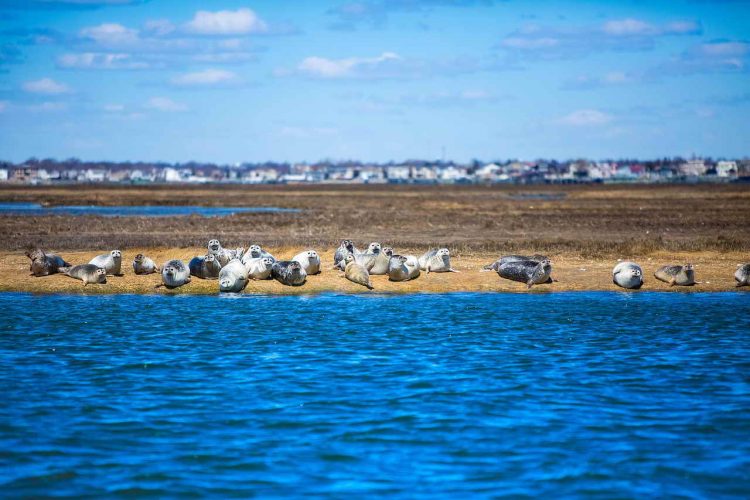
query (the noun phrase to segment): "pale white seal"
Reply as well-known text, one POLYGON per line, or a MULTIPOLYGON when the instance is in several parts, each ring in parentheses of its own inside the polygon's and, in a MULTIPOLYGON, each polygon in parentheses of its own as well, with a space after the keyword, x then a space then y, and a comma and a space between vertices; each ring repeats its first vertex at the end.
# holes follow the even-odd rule
POLYGON ((346 257, 345 276, 351 282, 364 286, 372 291, 373 287, 370 282, 370 276, 366 268, 355 261, 355 256, 351 254, 346 257))
POLYGON ((630 289, 639 289, 643 284, 643 273, 641 268, 637 263, 625 261, 619 263, 614 267, 612 272, 613 276, 613 283, 623 288, 630 289))
POLYGON ((223 266, 219 274, 219 292, 241 292, 246 286, 248 282, 248 275, 247 270, 239 259, 233 259, 223 266))
POLYGON ((419 260, 420 269, 425 271, 429 274, 431 272, 458 272, 451 267, 450 260, 450 251, 446 248, 440 248, 442 249, 430 250, 421 256, 419 260))
POLYGON ((320 273, 320 258, 317 252, 313 250, 308 250, 300 253, 295 256, 291 259, 298 262, 301 264, 307 275, 314 275, 320 273))
POLYGON ((273 259, 268 257, 262 257, 258 258, 251 258, 243 262, 248 273, 249 278, 256 280, 265 280, 271 278, 271 270, 274 263, 273 259))
POLYGON ((94 257, 89 263, 101 268, 104 268, 108 275, 121 276, 121 262, 122 254, 120 250, 112 250, 111 252, 94 257))
POLYGON ((153 260, 146 256, 142 254, 137 254, 133 261, 133 267, 135 275, 146 275, 154 273, 158 271, 158 267, 156 266, 153 260))
POLYGON ((191 280, 189 268, 181 260, 173 259, 161 266, 161 272, 162 284, 156 286, 156 288, 163 286, 169 289, 173 289, 184 285, 190 282, 191 280))
POLYGON ((82 281, 85 287, 89 283, 107 284, 106 275, 106 270, 93 264, 76 265, 69 269, 66 274, 71 277, 82 281))

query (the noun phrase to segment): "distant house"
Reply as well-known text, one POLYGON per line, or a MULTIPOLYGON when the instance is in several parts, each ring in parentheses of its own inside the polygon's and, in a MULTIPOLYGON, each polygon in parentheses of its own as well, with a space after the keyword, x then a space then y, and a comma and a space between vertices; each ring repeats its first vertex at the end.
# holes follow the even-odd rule
POLYGON ((478 180, 483 181, 492 181, 497 180, 498 176, 502 175, 502 167, 494 162, 489 164, 485 165, 476 170, 475 175, 478 180))
POLYGON ((38 180, 38 170, 39 169, 23 165, 19 168, 15 168, 12 172, 9 179, 11 182, 31 184, 29 183, 36 183, 38 180))
POLYGON ((398 165, 396 166, 388 166, 385 170, 385 174, 387 178, 390 182, 405 182, 409 180, 410 176, 410 167, 407 165, 398 165))
POLYGON ((4 182, 8 180, 9 176, 9 173, 7 169, 0 169, 0 182, 4 182))
POLYGON ((90 168, 85 171, 84 176, 84 180, 87 182, 104 182, 107 178, 107 174, 106 170, 102 169, 94 169, 90 168))
POLYGON ((716 165, 716 173, 718 177, 736 177, 738 174, 738 169, 736 161, 719 161, 716 165))
POLYGON ((707 168, 704 160, 700 159, 692 159, 680 165, 680 171, 683 175, 690 176, 701 176, 706 174, 707 168))

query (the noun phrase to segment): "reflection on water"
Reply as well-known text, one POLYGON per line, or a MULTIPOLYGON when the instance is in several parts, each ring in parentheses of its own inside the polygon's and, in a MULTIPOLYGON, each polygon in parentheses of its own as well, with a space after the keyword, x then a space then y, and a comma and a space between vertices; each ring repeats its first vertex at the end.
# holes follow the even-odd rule
POLYGON ((292 212, 300 212, 296 209, 273 207, 215 207, 193 206, 88 206, 43 206, 37 203, 3 202, 0 205, 0 215, 27 215, 31 216, 52 215, 90 215, 110 217, 125 216, 166 217, 196 215, 206 217, 217 217, 228 216, 239 213, 292 212))

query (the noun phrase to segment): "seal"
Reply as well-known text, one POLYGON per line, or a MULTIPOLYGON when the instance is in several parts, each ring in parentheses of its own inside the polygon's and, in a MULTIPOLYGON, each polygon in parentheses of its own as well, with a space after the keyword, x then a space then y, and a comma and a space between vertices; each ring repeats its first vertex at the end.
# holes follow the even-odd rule
POLYGON ((420 269, 425 271, 429 274, 431 272, 459 272, 452 268, 450 264, 450 253, 447 247, 435 250, 430 250, 424 254, 418 259, 419 263, 420 269))
POLYGON ((347 255, 352 254, 356 255, 360 253, 356 248, 352 240, 345 239, 341 242, 340 246, 336 249, 334 256, 334 269, 338 268, 343 271, 345 267, 344 261, 347 255))
POLYGON ((111 252, 94 257, 89 263, 105 269, 108 275, 122 276, 121 269, 121 259, 122 255, 120 250, 112 250, 111 252))
POLYGON ((304 284, 306 279, 306 274, 300 263, 296 261, 276 261, 272 266, 271 276, 282 284, 290 286, 300 286, 304 284))
POLYGON ((215 256, 222 267, 228 263, 231 259, 242 257, 242 249, 231 250, 222 247, 218 239, 211 239, 207 244, 208 253, 215 256), (240 251, 239 256, 238 251, 240 251))
POLYGON ((144 255, 139 253, 135 257, 133 263, 133 267, 135 275, 146 275, 154 273, 158 271, 158 268, 155 264, 153 260, 149 258, 144 255))
POLYGON ((365 267, 357 263, 354 254, 349 254, 345 260, 346 264, 345 269, 345 277, 352 282, 366 287, 368 289, 372 291, 373 287, 370 282, 370 275, 365 267))
POLYGON ((202 257, 198 256, 192 258, 188 265, 191 275, 203 279, 217 279, 222 268, 216 256, 212 254, 208 254, 202 257))
POLYGON ((230 292, 237 293, 242 291, 246 286, 248 282, 248 273, 243 263, 238 259, 233 259, 221 268, 219 275, 219 292, 230 292))
POLYGON ((548 283, 551 279, 552 266, 548 259, 543 259, 539 262, 530 260, 524 261, 513 261, 502 264, 497 272, 500 277, 514 281, 525 283, 529 289, 536 284, 548 283))
POLYGON ((498 260, 493 263, 484 266, 481 271, 499 271, 500 266, 508 262, 514 262, 533 261, 538 263, 545 259, 549 258, 545 256, 540 254, 535 254, 531 256, 515 255, 501 256, 498 260))
POLYGON ((736 287, 750 286, 750 263, 743 264, 738 264, 737 269, 734 275, 736 282, 736 287))
POLYGON ((272 258, 266 257, 250 259, 243 263, 248 273, 249 278, 256 280, 265 280, 271 278, 271 271, 274 261, 272 258))
POLYGON ((376 242, 372 242, 368 247, 367 252, 357 253, 353 254, 356 260, 356 262, 364 267, 369 271, 374 267, 377 258, 381 252, 381 247, 380 243, 376 242))
POLYGON ((625 261, 619 263, 614 267, 612 272, 613 276, 613 283, 623 288, 630 289, 639 289, 644 284, 642 268, 634 262, 625 261))
POLYGON ((307 275, 315 275, 320 273, 320 258, 317 252, 313 250, 308 250, 298 254, 294 256, 292 260, 299 262, 301 264, 307 275))
POLYGON ((63 258, 53 253, 46 253, 40 249, 36 248, 26 252, 26 256, 31 260, 30 271, 32 276, 39 277, 59 273, 65 273, 72 265, 63 260, 63 258))
POLYGON ((83 281, 84 287, 89 283, 107 284, 106 275, 106 270, 93 264, 84 264, 82 265, 77 265, 69 269, 66 274, 71 277, 83 281))
POLYGON ((677 265, 667 265, 660 268, 653 275, 659 280, 668 283, 670 287, 675 285, 684 286, 692 286, 696 283, 692 264, 688 263, 683 266, 677 265))
POLYGON ((389 265, 390 259, 394 252, 392 247, 383 247, 375 259, 374 265, 369 272, 370 275, 384 275, 388 274, 389 265))
POLYGON ((276 258, 271 254, 263 249, 260 245, 255 244, 250 246, 246 252, 242 256, 242 260, 244 264, 246 260, 253 258, 271 258, 275 263, 276 258))
POLYGON ((184 285, 191 281, 189 268, 181 260, 175 259, 169 261, 161 266, 161 272, 162 284, 154 286, 157 288, 163 286, 169 289, 173 289, 184 285))
POLYGON ((406 281, 416 279, 420 274, 420 268, 418 260, 415 256, 404 256, 396 254, 391 256, 389 263, 389 270, 388 275, 390 281, 406 281))

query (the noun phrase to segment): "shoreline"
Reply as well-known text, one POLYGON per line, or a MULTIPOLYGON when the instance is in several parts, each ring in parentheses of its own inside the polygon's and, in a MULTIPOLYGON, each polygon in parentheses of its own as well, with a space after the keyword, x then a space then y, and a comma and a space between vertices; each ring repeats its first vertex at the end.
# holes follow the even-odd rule
MULTIPOLYGON (((242 295, 315 295, 327 293, 344 294, 384 294, 488 292, 515 293, 548 293, 578 291, 621 291, 634 293, 652 291, 687 293, 708 292, 750 291, 750 287, 736 287, 733 275, 737 264, 748 258, 741 252, 655 252, 647 255, 598 258, 587 258, 568 253, 549 254, 553 267, 552 277, 558 282, 534 286, 529 291, 524 284, 503 279, 494 272, 480 272, 481 267, 499 258, 497 254, 460 252, 451 257, 452 264, 460 273, 422 273, 419 278, 406 282, 389 282, 387 276, 372 276, 373 291, 345 280, 342 272, 331 269, 334 249, 326 249, 320 253, 322 261, 322 273, 309 276, 305 284, 298 287, 285 286, 274 280, 250 281, 242 295), (653 277, 653 272, 663 264, 692 262, 695 268, 697 284, 689 287, 677 286, 671 287, 653 277), (637 261, 644 270, 645 282, 641 290, 627 290, 612 284, 611 271, 619 259, 637 261)), ((160 295, 218 295, 218 280, 203 280, 193 277, 191 282, 177 289, 153 288, 161 282, 160 275, 135 276, 132 270, 132 259, 139 252, 152 258, 159 266, 169 259, 181 259, 187 263, 193 256, 205 254, 205 248, 143 248, 123 249, 123 277, 107 277, 107 284, 83 286, 82 282, 61 274, 42 277, 29 276, 29 259, 21 252, 0 252, 0 292, 23 292, 39 294, 74 294, 97 295, 122 294, 160 295)), ((87 262, 102 251, 82 251, 58 252, 73 265, 87 262)), ((290 258, 305 248, 299 247, 268 248, 271 253, 281 260, 290 258)), ((419 255, 427 249, 398 249, 399 253, 419 255)))

